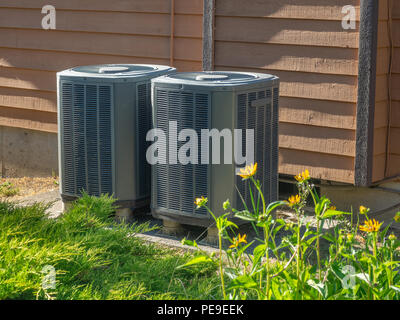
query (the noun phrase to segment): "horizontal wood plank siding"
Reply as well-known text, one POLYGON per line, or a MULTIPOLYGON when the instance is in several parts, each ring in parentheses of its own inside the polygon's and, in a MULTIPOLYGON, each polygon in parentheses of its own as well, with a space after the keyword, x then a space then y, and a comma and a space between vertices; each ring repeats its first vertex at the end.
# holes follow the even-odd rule
MULTIPOLYGON (((100 12, 98 11, 112 12, 155 13, 159 13, 170 14, 170 1, 168 0, 116 0, 109 1, 103 0, 67 0, 52 0, 51 3, 57 10, 72 10, 79 11, 100 12)), ((203 2, 198 0, 175 0, 175 12, 179 14, 201 14, 202 12, 203 2)), ((26 8, 37 9, 49 4, 49 1, 45 0, 1 0, 0 7, 5 8, 26 8)))
POLYGON ((215 50, 215 69, 259 72, 277 75, 281 78, 280 101, 280 173, 292 175, 308 168, 313 177, 341 182, 354 183, 354 168, 359 38, 358 21, 356 30, 343 30, 341 22, 343 17, 342 8, 347 5, 355 5, 359 21, 360 0, 313 0, 309 1, 293 0, 268 1, 268 6, 265 1, 253 0, 244 1, 234 0, 216 0, 215 50))
POLYGON ((50 2, 57 9, 57 30, 42 30, 41 23, 43 16, 41 9, 49 1, 35 0, 2 1, 0 3, 0 125, 51 132, 57 132, 56 72, 81 65, 116 63, 142 63, 170 65, 171 53, 174 67, 181 71, 200 70, 202 65, 202 24, 203 0, 175 0, 174 21, 174 31, 171 30, 171 0, 116 0, 112 1, 102 0, 57 0, 50 2), (170 48, 172 31, 174 40, 172 52, 170 48))
POLYGON ((269 1, 267 6, 265 0, 252 0, 248 1, 236 0, 219 0, 217 6, 216 11, 219 16, 250 17, 261 18, 266 17, 271 19, 274 18, 295 19, 318 20, 328 20, 341 21, 343 16, 341 12, 343 7, 347 5, 353 5, 356 9, 357 14, 355 19, 359 20, 359 0, 315 0, 301 1, 295 0, 269 1))
POLYGON ((293 149, 280 148, 280 154, 279 163, 280 171, 290 175, 297 175, 302 168, 311 168, 313 171, 313 177, 316 179, 320 179, 334 181, 338 181, 349 182, 354 180, 354 157, 347 157, 336 155, 330 155, 322 153, 318 153, 293 149))

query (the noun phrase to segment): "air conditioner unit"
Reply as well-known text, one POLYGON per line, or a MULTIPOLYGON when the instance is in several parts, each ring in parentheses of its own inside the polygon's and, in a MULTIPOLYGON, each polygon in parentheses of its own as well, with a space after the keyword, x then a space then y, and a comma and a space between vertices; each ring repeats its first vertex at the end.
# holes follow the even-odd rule
POLYGON ((117 65, 102 65, 78 67, 57 73, 58 89, 58 120, 60 187, 61 194, 64 204, 74 200, 84 191, 91 195, 98 196, 102 194, 114 195, 120 207, 135 209, 149 204, 151 171, 146 161, 145 154, 147 145, 146 138, 147 131, 151 129, 151 78, 175 72, 174 68, 156 65, 140 65, 121 64, 117 65))
MULTIPOLYGON (((271 202, 278 200, 278 118, 279 78, 268 74, 229 72, 189 72, 163 76, 152 80, 153 126, 163 131, 169 141, 171 123, 176 125, 178 134, 182 129, 193 129, 197 132, 199 149, 197 164, 175 162, 177 156, 172 153, 173 161, 169 161, 171 145, 167 146, 166 161, 160 161, 152 166, 152 197, 151 206, 153 216, 168 221, 206 227, 210 226, 211 219, 205 209, 196 210, 194 203, 196 197, 204 196, 209 198, 208 205, 213 212, 221 214, 223 201, 229 199, 234 208, 242 208, 242 198, 249 205, 250 197, 248 187, 236 173, 238 169, 245 165, 229 164, 225 164, 221 151, 221 164, 212 164, 212 151, 210 146, 209 153, 209 165, 200 159, 207 153, 200 145, 201 129, 231 130, 233 137, 235 129, 243 129, 241 141, 237 142, 245 150, 246 138, 245 129, 254 129, 254 162, 259 163, 257 177, 260 181, 267 201, 271 202)), ((176 141, 177 150, 187 142, 176 141)))

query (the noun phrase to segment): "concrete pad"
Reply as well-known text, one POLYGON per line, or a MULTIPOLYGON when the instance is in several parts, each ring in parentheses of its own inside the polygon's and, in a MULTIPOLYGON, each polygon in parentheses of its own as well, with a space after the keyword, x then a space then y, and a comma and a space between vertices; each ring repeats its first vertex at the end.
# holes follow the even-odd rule
POLYGON ((49 217, 54 218, 58 217, 59 216, 64 212, 63 203, 60 194, 58 190, 42 193, 27 197, 19 201, 22 205, 27 205, 25 206, 31 205, 35 203, 46 203, 44 204, 52 203, 52 204, 48 211, 49 213, 49 217))
POLYGON ((338 186, 321 186, 321 194, 327 196, 338 209, 344 211, 353 212, 355 216, 358 212, 361 205, 372 209, 368 215, 370 218, 374 218, 384 223, 384 226, 392 222, 392 228, 400 230, 400 226, 398 223, 394 223, 393 219, 396 212, 400 211, 400 182, 388 182, 373 188, 366 188, 347 186, 340 187, 338 186))

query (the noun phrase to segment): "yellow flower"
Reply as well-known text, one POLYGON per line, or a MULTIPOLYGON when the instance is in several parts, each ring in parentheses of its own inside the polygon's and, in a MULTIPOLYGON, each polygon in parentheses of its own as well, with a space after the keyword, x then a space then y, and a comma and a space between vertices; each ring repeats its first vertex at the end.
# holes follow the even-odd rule
POLYGON ((302 178, 301 174, 299 174, 295 176, 295 178, 298 182, 302 182, 303 179, 302 178))
POLYGON ((380 223, 375 220, 376 219, 370 220, 371 219, 364 221, 364 225, 362 225, 359 227, 361 231, 363 231, 369 233, 374 232, 378 232, 380 228, 383 223, 380 223))
POLYGON ((242 180, 244 180, 248 179, 255 175, 257 171, 257 163, 246 166, 245 168, 241 168, 239 173, 236 174, 240 176, 244 179, 242 180))
POLYGON ((393 234, 393 233, 387 238, 392 241, 398 240, 397 239, 396 235, 393 234))
POLYGON ((329 210, 336 211, 337 210, 336 206, 331 206, 329 209, 329 210))
POLYGON ((291 207, 295 206, 296 204, 300 203, 301 199, 299 195, 295 195, 297 196, 291 196, 288 200, 290 208, 291 207))
POLYGON ((226 210, 230 209, 231 207, 231 205, 229 199, 227 200, 223 203, 223 209, 226 210))
POLYGON ((203 196, 200 198, 196 198, 195 203, 194 201, 195 205, 197 205, 198 208, 204 206, 208 201, 208 199, 203 196))
POLYGON ((310 175, 308 170, 305 170, 305 171, 295 176, 295 179, 300 183, 301 183, 310 179, 310 175))
POLYGON ((363 215, 368 213, 370 210, 371 209, 364 207, 366 206, 360 206, 359 210, 361 215, 362 213, 363 215))
POLYGON ((394 218, 395 222, 400 223, 400 212, 397 212, 394 218))
POLYGON ((350 242, 352 242, 354 238, 354 235, 350 233, 348 233, 347 236, 347 240, 350 242))
POLYGON ((233 240, 233 244, 228 248, 236 248, 242 243, 246 243, 247 245, 247 239, 246 241, 247 236, 246 234, 242 236, 241 237, 240 232, 237 238, 236 236, 233 240))

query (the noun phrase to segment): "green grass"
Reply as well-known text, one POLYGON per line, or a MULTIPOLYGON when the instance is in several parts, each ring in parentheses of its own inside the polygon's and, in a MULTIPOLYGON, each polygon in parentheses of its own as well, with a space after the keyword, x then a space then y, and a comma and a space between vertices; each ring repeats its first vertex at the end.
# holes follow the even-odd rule
POLYGON ((84 195, 70 210, 58 219, 49 219, 46 212, 47 207, 39 203, 25 208, 9 202, 0 202, 0 299, 181 299, 218 299, 220 291, 215 267, 203 266, 194 269, 176 269, 181 265, 193 258, 193 254, 170 249, 146 243, 132 235, 149 230, 149 225, 138 225, 116 224, 111 217, 114 211, 113 200, 108 197, 95 198, 84 195), (50 265, 56 269, 56 289, 43 289, 42 284, 44 275, 42 271, 44 267, 50 265))

